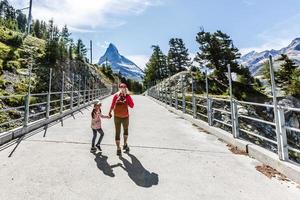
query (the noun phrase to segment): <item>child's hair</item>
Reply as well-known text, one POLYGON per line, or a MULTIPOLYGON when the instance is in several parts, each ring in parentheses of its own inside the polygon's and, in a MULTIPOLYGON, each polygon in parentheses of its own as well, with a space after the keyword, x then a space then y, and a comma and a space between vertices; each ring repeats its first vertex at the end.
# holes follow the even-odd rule
MULTIPOLYGON (((94 120, 96 112, 97 111, 96 107, 94 107, 91 113, 91 116, 94 120)), ((101 108, 99 108, 100 114, 101 112, 101 108)))

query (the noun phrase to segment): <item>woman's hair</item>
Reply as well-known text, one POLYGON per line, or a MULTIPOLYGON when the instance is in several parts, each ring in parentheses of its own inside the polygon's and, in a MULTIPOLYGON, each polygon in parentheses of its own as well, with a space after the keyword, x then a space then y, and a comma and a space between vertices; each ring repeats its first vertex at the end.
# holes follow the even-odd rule
MULTIPOLYGON (((91 113, 91 116, 94 120, 95 116, 96 112, 97 112, 97 109, 98 108, 94 107, 91 113)), ((99 112, 101 113, 101 108, 99 108, 99 112)))

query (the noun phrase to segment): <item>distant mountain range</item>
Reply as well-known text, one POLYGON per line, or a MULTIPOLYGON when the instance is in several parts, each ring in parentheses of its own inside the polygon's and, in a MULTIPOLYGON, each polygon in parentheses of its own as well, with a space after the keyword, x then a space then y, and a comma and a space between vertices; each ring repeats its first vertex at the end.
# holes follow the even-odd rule
POLYGON ((120 73, 122 76, 139 82, 143 80, 144 74, 143 70, 140 68, 133 62, 120 54, 117 48, 114 44, 110 43, 105 53, 100 59, 98 63, 99 65, 106 64, 110 65, 114 73, 120 73))
POLYGON ((296 38, 286 47, 283 48, 279 50, 268 50, 261 52, 252 51, 246 54, 240 58, 240 63, 249 68, 250 72, 255 76, 261 75, 260 74, 263 63, 267 60, 270 55, 272 55, 274 59, 274 68, 277 70, 282 62, 277 60, 280 56, 282 54, 286 54, 291 59, 298 65, 300 65, 300 38, 296 38))

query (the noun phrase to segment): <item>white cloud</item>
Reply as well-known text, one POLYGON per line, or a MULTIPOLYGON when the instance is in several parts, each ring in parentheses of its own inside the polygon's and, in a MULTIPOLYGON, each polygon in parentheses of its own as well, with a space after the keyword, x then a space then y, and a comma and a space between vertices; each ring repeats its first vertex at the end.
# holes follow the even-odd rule
POLYGON ((244 55, 252 51, 261 52, 265 51, 266 50, 272 50, 270 49, 278 50, 282 48, 287 46, 293 40, 291 39, 273 39, 272 41, 268 41, 259 46, 249 47, 245 48, 241 48, 240 51, 241 54, 244 55))
POLYGON ((252 0, 243 0, 242 3, 243 3, 247 6, 251 6, 255 5, 255 2, 252 0))
POLYGON ((126 57, 130 60, 132 61, 142 69, 145 69, 146 65, 146 64, 149 60, 149 56, 145 55, 126 55, 128 56, 124 56, 126 57))
POLYGON ((101 49, 107 49, 110 43, 111 42, 105 41, 103 43, 99 43, 98 47, 99 45, 101 49))
POLYGON ((273 49, 278 50, 282 48, 287 46, 295 38, 300 36, 300 28, 299 24, 300 18, 300 14, 297 14, 278 23, 277 23, 270 28, 269 28, 262 32, 257 35, 258 40, 262 41, 262 44, 257 46, 244 48, 240 49, 241 53, 244 54, 254 50, 258 52, 264 51, 265 50, 269 50, 273 49))
MULTIPOLYGON (((52 18, 54 19, 55 23, 61 27, 66 24, 75 31, 78 30, 81 32, 88 30, 100 28, 112 28, 120 26, 127 22, 120 18, 121 16, 132 15, 138 15, 144 12, 148 7, 160 4, 161 2, 158 0, 38 0, 33 2, 33 17, 36 19, 41 19, 47 21, 52 18)), ((23 0, 11 0, 11 2, 14 6, 18 8, 27 6, 23 0)))

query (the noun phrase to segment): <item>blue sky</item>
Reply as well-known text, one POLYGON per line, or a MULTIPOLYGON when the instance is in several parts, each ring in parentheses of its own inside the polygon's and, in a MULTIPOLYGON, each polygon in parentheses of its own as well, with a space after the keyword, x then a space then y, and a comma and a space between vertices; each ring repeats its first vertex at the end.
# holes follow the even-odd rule
MULTIPOLYGON (((173 37, 179 37, 183 39, 192 56, 197 52, 198 46, 195 40, 196 34, 202 26, 207 31, 211 31, 222 30, 231 36, 236 46, 244 53, 253 50, 260 51, 268 49, 279 49, 289 44, 293 38, 300 37, 300 13, 299 9, 300 5, 300 0, 187 0, 72 0, 33 0, 33 14, 34 18, 47 20, 53 18, 56 24, 60 26, 67 24, 72 31, 72 35, 73 39, 82 38, 87 45, 90 39, 94 41, 94 62, 97 62, 110 41, 116 45, 121 53, 131 59, 143 68, 152 52, 151 45, 160 45, 163 51, 167 53, 169 39, 173 37)), ((28 4, 29 0, 9 0, 15 7, 19 8, 28 4)))

